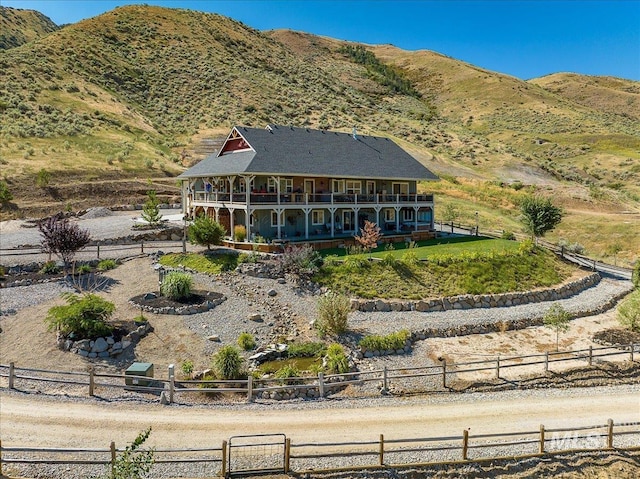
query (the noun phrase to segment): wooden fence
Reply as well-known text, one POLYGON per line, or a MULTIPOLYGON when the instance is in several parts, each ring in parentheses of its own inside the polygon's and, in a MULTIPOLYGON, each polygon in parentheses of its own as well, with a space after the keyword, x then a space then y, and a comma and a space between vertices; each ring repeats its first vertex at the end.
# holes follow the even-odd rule
MULTIPOLYGON (((546 428, 543 424, 535 431, 504 432, 484 434, 472 434, 465 428, 460 435, 437 437, 387 438, 380 434, 373 439, 347 442, 321 443, 295 443, 288 437, 284 442, 284 461, 282 472, 299 474, 409 467, 491 461, 503 459, 513 460, 578 451, 635 450, 640 448, 640 421, 616 424, 610 418, 606 424, 561 428, 546 428)), ((46 464, 65 466, 68 473, 73 476, 72 465, 99 466, 104 471, 115 466, 120 449, 112 441, 109 448, 101 449, 75 448, 46 448, 7 446, 0 441, 0 475, 4 466, 19 464, 25 467, 46 464)), ((155 465, 170 464, 174 466, 196 465, 193 471, 189 471, 189 477, 210 477, 214 474, 229 476, 229 464, 232 459, 228 441, 222 441, 221 447, 186 448, 182 449, 154 449, 154 461, 155 465)), ((254 472, 261 472, 259 455, 254 458, 254 472)))
POLYGON ((167 376, 150 378, 145 376, 99 373, 92 369, 87 372, 48 370, 16 367, 13 362, 8 365, 0 365, 0 378, 7 378, 4 387, 16 389, 16 381, 66 384, 72 388, 67 394, 82 394, 83 390, 90 396, 94 396, 98 388, 121 389, 158 395, 167 403, 177 402, 177 396, 206 393, 236 393, 244 395, 249 402, 265 393, 278 392, 286 393, 291 397, 313 390, 311 397, 323 397, 348 385, 360 386, 368 382, 380 383, 382 392, 387 392, 392 385, 402 387, 403 381, 420 379, 416 392, 428 392, 447 388, 452 377, 469 373, 485 373, 498 379, 504 376, 505 371, 525 367, 537 366, 546 373, 554 364, 579 361, 597 367, 602 358, 625 356, 633 363, 636 358, 636 352, 640 352, 640 345, 632 343, 627 346, 617 348, 605 346, 594 348, 516 356, 499 356, 489 359, 456 363, 443 360, 440 364, 415 367, 391 368, 326 375, 322 372, 315 376, 300 377, 284 379, 254 379, 251 375, 247 379, 230 381, 216 380, 180 380, 176 378, 174 365, 169 366, 167 376), (132 385, 141 381, 151 382, 148 386, 132 385))

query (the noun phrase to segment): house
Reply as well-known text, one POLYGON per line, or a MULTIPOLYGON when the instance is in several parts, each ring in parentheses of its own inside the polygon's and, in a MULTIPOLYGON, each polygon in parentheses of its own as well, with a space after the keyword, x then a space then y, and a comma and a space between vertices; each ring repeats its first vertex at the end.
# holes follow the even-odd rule
POLYGON ((260 236, 268 240, 317 240, 354 236, 366 220, 377 223, 386 235, 414 235, 419 232, 431 232, 434 228, 434 203, 432 194, 418 194, 417 185, 419 180, 436 180, 436 176, 389 138, 359 135, 354 129, 352 134, 276 125, 270 125, 265 128, 234 127, 217 154, 209 156, 180 175, 184 213, 191 218, 203 213, 212 216, 231 233, 237 224, 245 227, 248 242, 260 236))

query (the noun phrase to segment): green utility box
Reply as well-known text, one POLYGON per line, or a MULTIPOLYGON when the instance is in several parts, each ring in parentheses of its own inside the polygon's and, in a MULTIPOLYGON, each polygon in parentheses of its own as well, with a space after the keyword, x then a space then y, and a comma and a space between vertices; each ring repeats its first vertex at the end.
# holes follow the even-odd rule
POLYGON ((153 378, 154 374, 154 368, 153 363, 145 363, 135 362, 125 371, 125 381, 126 386, 151 386, 151 380, 142 379, 137 377, 131 378, 126 377, 127 376, 142 376, 150 378, 153 378))

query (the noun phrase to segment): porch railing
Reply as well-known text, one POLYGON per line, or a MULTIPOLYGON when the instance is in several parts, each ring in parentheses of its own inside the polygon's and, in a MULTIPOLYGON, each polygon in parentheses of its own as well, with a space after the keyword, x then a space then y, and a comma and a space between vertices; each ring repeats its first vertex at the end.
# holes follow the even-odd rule
MULTIPOLYGON (((272 193, 252 192, 249 196, 250 203, 254 205, 267 204, 286 204, 290 203, 304 205, 342 205, 346 204, 379 205, 402 204, 433 204, 433 194, 399 194, 325 193, 317 193, 313 194, 292 192, 288 193, 272 193)), ((230 193, 195 191, 194 202, 211 203, 228 203, 245 204, 247 199, 246 193, 230 193)))

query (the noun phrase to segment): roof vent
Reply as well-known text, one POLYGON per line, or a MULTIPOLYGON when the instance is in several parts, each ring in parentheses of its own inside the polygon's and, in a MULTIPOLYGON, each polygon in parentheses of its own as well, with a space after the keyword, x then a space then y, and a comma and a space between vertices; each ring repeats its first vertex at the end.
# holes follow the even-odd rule
POLYGON ((273 128, 269 125, 267 124, 266 128, 265 129, 272 133, 273 133, 273 128))
POLYGON ((354 126, 352 131, 352 135, 354 140, 357 140, 357 130, 355 126, 354 126))

